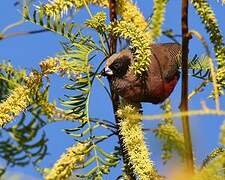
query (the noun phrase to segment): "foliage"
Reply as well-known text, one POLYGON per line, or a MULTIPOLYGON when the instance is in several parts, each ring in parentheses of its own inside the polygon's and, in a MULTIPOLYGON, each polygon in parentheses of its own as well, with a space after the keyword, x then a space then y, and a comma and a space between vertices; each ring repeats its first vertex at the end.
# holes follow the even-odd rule
MULTIPOLYGON (((156 127, 153 131, 156 137, 161 140, 162 144, 162 156, 161 154, 162 159, 164 162, 165 163, 171 158, 173 157, 173 151, 177 152, 182 159, 184 158, 184 152, 185 150, 184 145, 184 141, 183 134, 179 132, 175 126, 174 125, 174 120, 166 115, 163 123, 159 123, 157 129, 156 127)), ((160 107, 164 110, 165 114, 167 113, 171 113, 172 109, 169 98, 167 99, 163 105, 160 107)))
POLYGON ((150 32, 150 37, 153 39, 155 39, 161 35, 161 27, 164 20, 164 16, 166 8, 166 3, 167 5, 168 0, 157 0, 154 2, 154 6, 153 9, 154 9, 152 18, 151 19, 150 28, 149 26, 150 32))
MULTIPOLYGON (((139 79, 151 63, 151 50, 149 46, 159 37, 163 34, 175 41, 175 36, 172 30, 163 31, 162 27, 166 10, 167 0, 154 0, 153 14, 149 21, 145 20, 144 16, 137 6, 130 0, 116 0, 115 9, 118 14, 118 20, 108 23, 108 17, 104 11, 100 11, 93 15, 91 11, 91 4, 102 7, 111 7, 108 0, 52 0, 45 4, 40 4, 34 9, 30 6, 34 1, 24 1, 22 12, 23 16, 22 22, 28 21, 46 30, 57 34, 65 38, 65 42, 62 42, 62 51, 55 56, 40 61, 40 70, 33 70, 29 72, 25 69, 17 70, 7 61, 0 64, 0 124, 2 128, 0 146, 0 155, 6 162, 5 168, 3 168, 1 174, 3 174, 8 166, 24 166, 30 163, 36 166, 47 154, 47 137, 43 129, 46 124, 61 121, 71 121, 75 127, 63 131, 75 140, 74 144, 66 150, 56 162, 52 168, 43 168, 44 179, 68 179, 68 177, 86 179, 104 179, 104 174, 109 174, 112 167, 119 167, 120 161, 124 159, 124 168, 127 168, 124 158, 127 158, 132 171, 138 179, 157 179, 161 178, 150 156, 150 149, 145 142, 142 120, 161 120, 152 131, 153 135, 161 141, 162 159, 165 165, 176 153, 184 162, 186 152, 184 135, 176 128, 174 119, 185 116, 204 115, 211 114, 225 116, 225 110, 220 109, 219 99, 223 94, 225 74, 225 44, 214 12, 206 0, 199 1, 195 0, 191 1, 202 21, 214 47, 216 66, 209 50, 208 45, 200 33, 193 31, 189 33, 197 36, 206 49, 206 55, 197 55, 189 61, 189 69, 193 78, 203 79, 202 83, 189 94, 189 99, 204 89, 213 85, 213 95, 216 105, 216 109, 209 109, 206 104, 202 103, 202 110, 190 110, 186 112, 173 112, 169 99, 161 106, 162 114, 156 115, 142 115, 137 107, 133 104, 127 104, 120 100, 121 104, 115 115, 120 121, 115 124, 108 120, 91 117, 90 112, 90 103, 95 81, 99 81, 110 95, 109 91, 99 76, 100 68, 110 55, 110 37, 123 38, 129 41, 130 48, 134 55, 135 61, 130 68, 139 79), (49 87, 52 83, 50 74, 55 74, 62 78, 66 79, 64 86, 66 93, 64 97, 59 98, 62 107, 57 107, 55 102, 49 102, 49 87), (125 145, 115 144, 111 152, 103 146, 102 142, 106 141, 110 142, 110 138, 115 135, 120 137, 125 145), (91 17, 80 24, 73 23, 78 11, 84 7, 91 17), (86 32, 94 29, 99 37, 98 41, 86 32), (67 15, 67 11, 72 11, 72 16, 67 15)), ((224 179, 224 165, 225 159, 224 152, 225 123, 221 126, 220 141, 222 147, 217 148, 210 153, 203 162, 202 167, 196 170, 191 179, 195 180, 210 179, 224 179)), ((0 40, 4 40, 6 31, 15 25, 3 30, 0 34, 0 40)), ((125 170, 120 178, 129 178, 125 170)), ((179 53, 178 62, 181 55, 179 53)))
MULTIPOLYGON (((4 128, 1 133, 0 150, 0 157, 6 161, 5 169, 9 166, 25 166, 31 163, 35 165, 43 159, 47 153, 47 148, 46 141, 47 143, 47 138, 44 132, 40 132, 42 127, 44 127, 46 123, 41 117, 44 113, 41 108, 38 104, 33 104, 33 106, 28 106, 27 111, 33 116, 29 121, 24 112, 19 118, 17 124, 13 125, 8 128, 4 128)), ((8 117, 6 117, 7 121, 11 119, 8 118, 14 118, 11 116, 17 115, 24 104, 20 102, 23 97, 17 96, 21 93, 28 93, 21 90, 27 81, 26 69, 18 70, 13 67, 10 62, 6 62, 3 64, 1 64, 1 99, 3 100, 8 99, 3 103, 10 103, 10 109, 4 106, 3 111, 7 111, 8 117), (16 105, 15 101, 15 97, 11 97, 14 95, 20 100, 16 105), (15 92, 10 97, 6 98, 11 92, 11 91, 15 92), (9 100, 12 98, 13 104, 11 104, 9 100), (19 90, 18 94, 14 94, 17 90, 19 90), (21 85, 18 84, 21 83, 21 85)), ((29 98, 29 103, 34 103, 35 96, 34 98, 29 98)), ((4 124, 5 124, 5 121, 0 121, 4 124)), ((26 96, 25 100, 28 98, 26 96)))
POLYGON ((212 178, 213 179, 217 180, 221 180, 225 178, 224 167, 224 162, 225 154, 223 150, 223 153, 217 155, 210 163, 205 166, 197 173, 193 179, 196 180, 208 180, 212 178))
MULTIPOLYGON (((210 39, 214 46, 215 55, 217 59, 218 65, 217 76, 216 78, 218 83, 224 86, 224 74, 225 54, 225 45, 223 41, 223 37, 220 31, 219 27, 215 14, 210 6, 207 1, 203 0, 204 1, 198 1, 192 0, 192 2, 202 20, 203 25, 204 24, 207 31, 209 33, 210 39)), ((219 89, 221 94, 223 94, 223 89, 220 87, 222 86, 218 86, 219 89)))

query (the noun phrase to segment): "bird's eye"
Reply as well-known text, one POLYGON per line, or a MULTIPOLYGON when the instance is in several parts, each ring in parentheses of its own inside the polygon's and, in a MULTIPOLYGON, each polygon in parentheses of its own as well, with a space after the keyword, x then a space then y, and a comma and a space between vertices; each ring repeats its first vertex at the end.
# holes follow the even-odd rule
POLYGON ((121 65, 121 63, 117 61, 118 62, 115 62, 109 66, 110 68, 116 70, 120 69, 121 65))

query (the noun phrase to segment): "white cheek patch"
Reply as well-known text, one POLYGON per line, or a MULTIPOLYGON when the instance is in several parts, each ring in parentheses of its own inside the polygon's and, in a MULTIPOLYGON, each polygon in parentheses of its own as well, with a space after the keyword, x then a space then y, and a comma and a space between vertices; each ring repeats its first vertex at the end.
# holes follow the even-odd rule
POLYGON ((109 75, 113 75, 113 71, 107 66, 105 68, 105 74, 109 75))

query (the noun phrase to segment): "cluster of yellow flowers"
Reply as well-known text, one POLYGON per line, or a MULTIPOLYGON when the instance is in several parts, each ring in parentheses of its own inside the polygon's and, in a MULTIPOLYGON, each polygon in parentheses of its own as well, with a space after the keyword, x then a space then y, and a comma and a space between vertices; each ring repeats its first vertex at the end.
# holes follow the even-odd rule
MULTIPOLYGON (((55 73, 60 73, 62 75, 67 74, 68 76, 71 72, 80 74, 79 73, 83 71, 79 71, 81 70, 76 68, 79 68, 75 65, 79 64, 78 62, 74 61, 70 61, 62 57, 50 57, 50 58, 43 60, 40 64, 42 75, 47 75, 55 73)), ((90 69, 91 67, 87 66, 86 69, 90 69)))
POLYGON ((123 141, 129 157, 130 163, 131 163, 135 173, 141 180, 158 179, 157 173, 154 167, 153 163, 150 159, 150 155, 147 147, 145 144, 144 139, 144 135, 143 133, 141 123, 140 125, 141 116, 138 112, 138 109, 133 107, 129 105, 123 107, 118 110, 117 115, 121 118, 120 127, 120 131, 123 138, 123 141))
POLYGON ((107 6, 108 8, 108 0, 53 0, 48 3, 42 6, 38 7, 40 11, 44 12, 45 15, 56 18, 60 18, 62 15, 67 13, 68 9, 73 8, 78 9, 82 8, 85 4, 95 4, 101 6, 107 6))
POLYGON ((96 30, 100 33, 107 31, 107 26, 105 22, 106 18, 106 14, 103 12, 98 12, 97 14, 90 19, 86 20, 85 23, 87 26, 88 27, 92 28, 96 30))
POLYGON ((41 71, 42 73, 46 75, 49 74, 55 73, 58 72, 59 59, 57 58, 50 58, 52 57, 49 58, 45 60, 40 63, 41 71))
POLYGON ((27 78, 27 81, 25 85, 19 85, 15 88, 11 94, 5 101, 0 104, 0 126, 2 127, 8 123, 12 120, 28 107, 31 101, 32 93, 37 88, 40 83, 40 76, 38 73, 32 72, 29 78, 27 78))
POLYGON ((75 4, 77 7, 81 6, 82 2, 81 4, 82 1, 74 0, 66 0, 68 1, 62 0, 56 0, 52 1, 50 3, 46 4, 39 9, 42 11, 48 16, 56 18, 56 17, 60 17, 60 15, 67 13, 68 9, 72 8, 75 4))
POLYGON ((6 124, 12 120, 17 116, 25 109, 26 109, 30 102, 30 98, 29 97, 30 93, 30 89, 26 86, 25 85, 21 85, 14 89, 14 90, 10 96, 4 102, 0 104, 0 126, 2 127, 6 124))
POLYGON ((116 3, 116 7, 117 13, 121 15, 122 19, 123 20, 129 23, 130 22, 131 22, 136 25, 137 28, 143 31, 145 30, 148 24, 147 23, 143 15, 135 4, 131 3, 133 2, 129 0, 118 0, 116 3))
POLYGON ((114 35, 120 36, 127 39, 130 39, 131 43, 131 47, 132 47, 134 51, 133 53, 135 58, 135 62, 132 64, 131 68, 134 72, 136 74, 140 74, 144 71, 145 71, 148 66, 150 62, 151 48, 150 50, 149 42, 150 42, 148 34, 141 30, 137 28, 135 24, 133 23, 129 23, 125 21, 120 21, 118 24, 117 22, 114 28, 113 26, 113 31, 114 35))
POLYGON ((153 15, 151 19, 150 30, 152 30, 148 33, 150 33, 151 40, 152 38, 153 40, 157 38, 161 35, 161 28, 162 24, 164 21, 164 16, 166 8, 166 3, 167 5, 168 0, 155 0, 154 3, 154 8, 153 6, 154 11, 153 15))
POLYGON ((90 147, 90 143, 79 143, 74 145, 73 146, 68 148, 66 153, 62 155, 60 159, 56 162, 54 166, 47 174, 45 178, 47 180, 57 180, 68 179, 68 177, 70 177, 73 171, 74 170, 75 170, 78 165, 83 163, 85 160, 87 155, 83 153, 90 147))

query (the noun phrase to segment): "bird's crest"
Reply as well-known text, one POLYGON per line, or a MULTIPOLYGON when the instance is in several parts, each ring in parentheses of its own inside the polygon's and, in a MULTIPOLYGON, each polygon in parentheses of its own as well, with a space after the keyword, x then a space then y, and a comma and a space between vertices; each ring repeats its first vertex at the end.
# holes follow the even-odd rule
POLYGON ((120 60, 124 60, 128 59, 124 57, 128 56, 130 60, 131 59, 132 59, 133 56, 130 50, 129 49, 125 49, 121 51, 121 52, 114 54, 110 57, 107 59, 106 66, 108 66, 108 67, 112 64, 113 64, 114 61, 120 59, 120 60))
POLYGON ((106 63, 106 67, 108 67, 119 57, 119 53, 116 53, 114 54, 107 59, 106 63))

